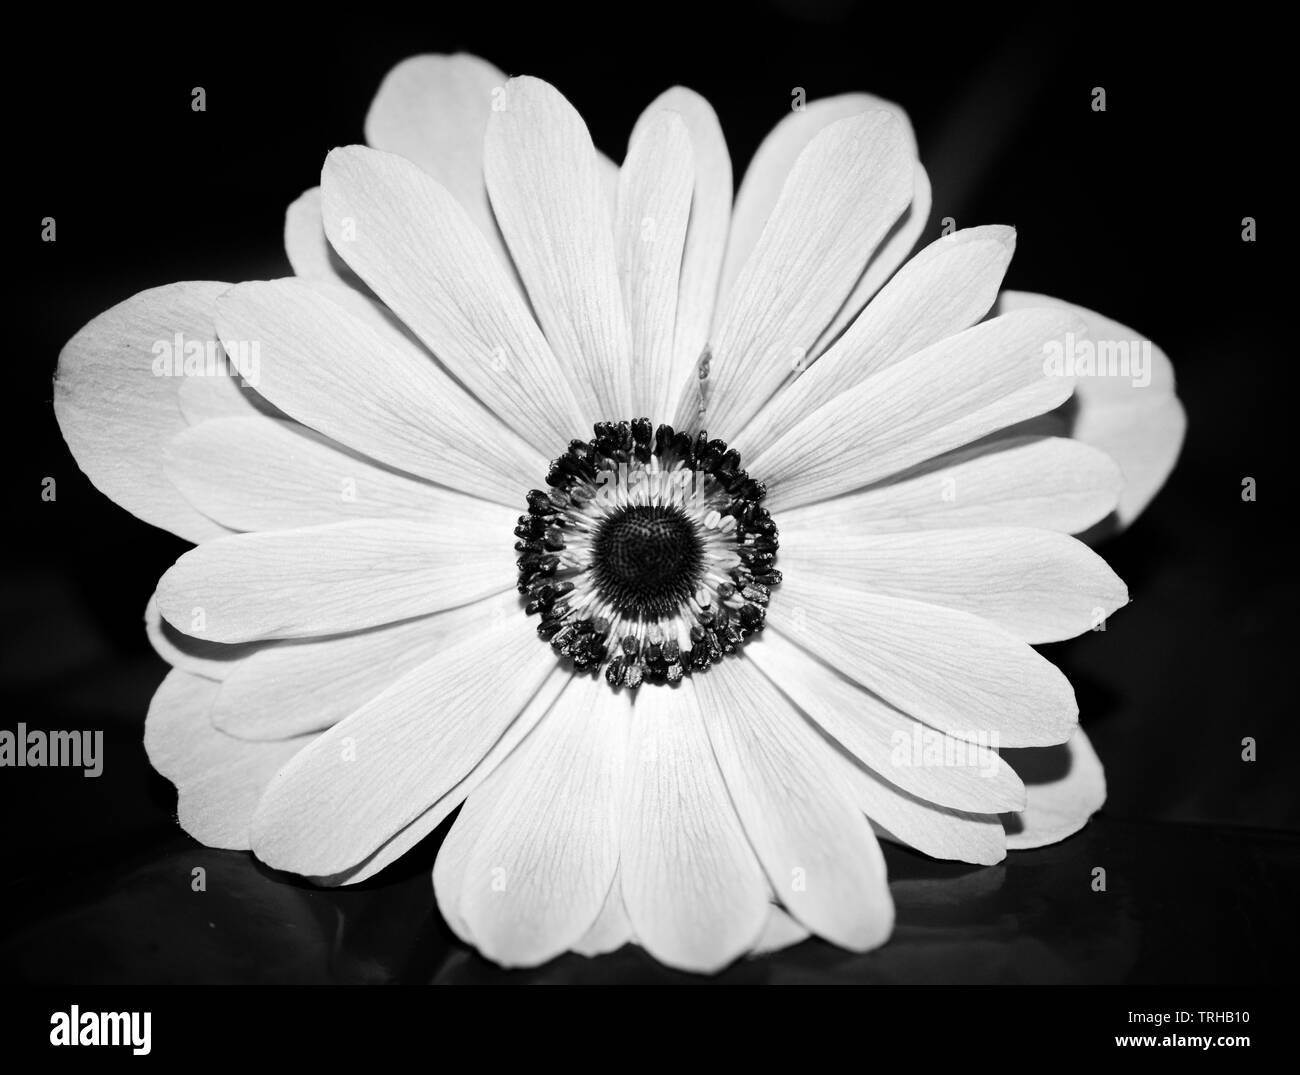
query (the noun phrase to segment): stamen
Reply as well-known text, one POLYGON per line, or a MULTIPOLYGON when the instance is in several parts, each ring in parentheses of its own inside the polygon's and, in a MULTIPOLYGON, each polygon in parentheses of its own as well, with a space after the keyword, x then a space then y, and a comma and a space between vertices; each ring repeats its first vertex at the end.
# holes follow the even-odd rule
POLYGON ((698 421, 701 427, 707 425, 708 405, 712 387, 710 381, 711 355, 711 348, 706 343, 697 362, 697 375, 699 383, 699 402, 697 412, 698 421))
POLYGON ((772 587, 781 582, 775 563, 778 545, 776 527, 761 502, 766 488, 740 468, 740 454, 703 432, 694 436, 640 417, 630 422, 597 422, 592 441, 575 441, 548 467, 547 490, 532 490, 516 527, 520 592, 526 595, 526 612, 540 615, 539 636, 579 669, 603 670, 611 686, 635 688, 645 681, 672 682, 721 660, 763 627, 772 587))

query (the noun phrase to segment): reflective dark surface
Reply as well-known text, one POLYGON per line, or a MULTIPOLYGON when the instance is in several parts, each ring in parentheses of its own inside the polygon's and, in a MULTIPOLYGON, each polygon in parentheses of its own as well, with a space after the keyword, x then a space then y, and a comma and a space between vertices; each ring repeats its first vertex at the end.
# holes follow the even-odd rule
MULTIPOLYGON (((1295 967, 1295 930, 1275 931, 1294 911, 1300 845, 1294 837, 1257 831, 1122 823, 1101 818, 1077 837, 1051 848, 1015 854, 999 866, 977 869, 934 862, 895 847, 886 848, 898 920, 893 940, 881 950, 857 956, 813 939, 781 952, 741 961, 714 980, 738 983, 1224 983, 1284 982, 1295 967), (1094 891, 1094 869, 1105 869, 1106 891, 1094 891)), ((355 890, 321 890, 266 870, 248 854, 206 850, 179 836, 165 841, 153 853, 92 871, 31 878, 8 893, 21 925, 0 951, 7 977, 32 983, 660 983, 699 980, 664 968, 635 947, 593 959, 569 954, 533 971, 503 971, 464 946, 446 928, 433 904, 429 869, 440 833, 384 874, 355 890), (206 891, 191 888, 195 867, 204 869, 206 891)))

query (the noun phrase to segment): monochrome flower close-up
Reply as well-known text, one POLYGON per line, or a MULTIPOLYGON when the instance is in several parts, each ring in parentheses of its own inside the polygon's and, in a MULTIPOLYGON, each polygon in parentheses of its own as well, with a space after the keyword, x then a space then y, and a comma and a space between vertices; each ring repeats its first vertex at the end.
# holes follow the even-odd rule
POLYGON ((640 114, 620 165, 597 150, 579 113, 554 86, 463 54, 414 56, 389 72, 370 108, 363 144, 333 149, 315 186, 289 206, 284 233, 291 278, 173 283, 134 295, 89 322, 61 352, 53 405, 66 442, 88 479, 127 511, 194 544, 161 578, 144 614, 150 641, 172 668, 151 702, 143 735, 151 764, 177 787, 179 824, 206 846, 249 851, 267 865, 333 887, 372 879, 457 813, 433 866, 431 899, 459 938, 502 966, 535 966, 568 951, 595 956, 633 943, 672 968, 706 973, 813 936, 857 952, 887 943, 895 919, 881 840, 933 857, 983 866, 1074 835, 1105 802, 1105 780, 1067 677, 1033 647, 1100 629, 1130 594, 1092 544, 1137 519, 1174 467, 1186 427, 1168 358, 1137 331, 1062 299, 1002 288, 1017 236, 1002 224, 959 228, 923 246, 932 196, 909 120, 899 105, 857 92, 798 104, 761 143, 737 188, 720 121, 699 93, 671 87, 640 114))

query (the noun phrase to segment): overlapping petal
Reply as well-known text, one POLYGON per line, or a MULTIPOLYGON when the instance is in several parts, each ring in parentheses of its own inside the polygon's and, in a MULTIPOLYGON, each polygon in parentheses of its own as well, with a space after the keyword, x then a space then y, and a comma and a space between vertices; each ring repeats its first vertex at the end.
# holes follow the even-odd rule
POLYGON ((499 623, 445 648, 392 683, 389 688, 311 742, 268 786, 253 821, 253 849, 267 864, 311 876, 329 876, 353 869, 423 814, 478 765, 524 709, 553 670, 554 659, 522 617, 506 617, 499 623))
POLYGON ((214 358, 224 379, 225 356, 216 340, 214 317, 216 299, 230 285, 207 281, 171 284, 139 293, 100 314, 73 337, 60 354, 54 389, 54 413, 73 456, 92 483, 118 504, 145 521, 195 542, 226 534, 227 530, 196 510, 163 474, 163 448, 187 424, 177 397, 188 373, 200 377, 218 374, 214 358))
POLYGON ((619 420, 630 414, 632 374, 631 338, 619 280, 612 225, 613 207, 606 193, 603 171, 583 119, 557 90, 537 78, 519 77, 506 84, 502 107, 491 114, 484 142, 484 171, 495 214, 547 339, 566 368, 577 372, 580 403, 591 420, 619 420))
POLYGON ((220 686, 214 681, 173 668, 153 697, 145 724, 145 747, 152 765, 176 786, 178 793, 178 819, 185 831, 208 846, 242 850, 250 848, 250 822, 262 793, 279 771, 312 740, 308 735, 275 742, 249 742, 225 734, 213 726, 208 715, 220 686))
POLYGON ((998 312, 1043 308, 1065 311, 1082 321, 1088 349, 1096 361, 1091 369, 1084 368, 1083 340, 1074 370, 1076 387, 1072 411, 1064 417, 1070 435, 1111 455, 1123 473, 1124 484, 1115 513, 1120 528, 1128 525, 1146 508, 1169 476, 1181 450, 1186 428, 1186 413, 1176 395, 1173 368, 1166 354, 1146 336, 1095 311, 1044 295, 1007 290, 998 298, 998 312))

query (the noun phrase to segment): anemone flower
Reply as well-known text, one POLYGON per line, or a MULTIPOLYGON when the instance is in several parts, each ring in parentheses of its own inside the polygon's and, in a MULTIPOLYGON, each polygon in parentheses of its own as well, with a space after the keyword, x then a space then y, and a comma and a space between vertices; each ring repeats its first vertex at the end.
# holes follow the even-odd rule
POLYGON ((864 94, 817 101, 787 116, 761 145, 734 199, 729 156, 713 109, 691 90, 670 88, 640 116, 621 167, 598 154, 576 109, 545 81, 507 76, 473 56, 408 59, 387 75, 366 121, 367 142, 330 153, 320 183, 289 208, 285 233, 294 278, 249 283, 183 282, 140 293, 91 321, 61 353, 54 408, 75 458, 94 484, 128 510, 197 544, 163 575, 145 616, 151 639, 172 667, 148 710, 144 740, 154 766, 177 786, 179 823, 197 839, 331 885, 370 878, 460 809, 432 872, 438 906, 460 938, 510 967, 637 943, 667 965, 702 972, 814 935, 856 951, 886 942, 894 914, 879 837, 946 859, 983 864, 1075 832, 1103 802, 1104 782, 1066 678, 1032 647, 1095 628, 1128 599, 1123 583, 1076 534, 1107 518, 1127 523, 1156 491, 1176 458, 1183 422, 1166 359, 1154 350, 1147 384, 1083 362, 1066 371, 1045 358, 1088 339, 1137 340, 1130 330, 1052 298, 998 293, 1015 241, 1010 227, 976 227, 944 236, 906 260, 928 219, 930 190, 904 113, 864 94), (1070 759, 1047 782, 1028 785, 999 751, 1056 747, 1070 759))

